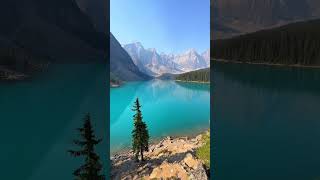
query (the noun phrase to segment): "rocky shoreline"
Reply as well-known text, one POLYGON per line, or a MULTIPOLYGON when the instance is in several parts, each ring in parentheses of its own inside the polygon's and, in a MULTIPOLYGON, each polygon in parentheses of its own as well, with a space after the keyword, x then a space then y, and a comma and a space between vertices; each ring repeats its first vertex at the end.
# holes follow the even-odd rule
POLYGON ((179 137, 175 138, 171 137, 167 137, 159 142, 150 146, 149 151, 145 153, 145 162, 135 162, 132 151, 127 151, 116 154, 111 157, 111 179, 120 180, 138 180, 145 179, 143 180, 160 179, 176 179, 187 180, 191 179, 196 180, 205 180, 209 179, 209 169, 202 160, 196 157, 196 150, 204 144, 203 133, 193 138, 187 137, 179 137))
POLYGON ((3 81, 15 81, 24 80, 28 78, 28 77, 30 77, 25 74, 10 70, 7 69, 3 67, 0 67, 0 80, 3 81))
POLYGON ((1 66, 0 64, 0 81, 21 81, 29 79, 35 74, 33 73, 42 72, 43 72, 47 70, 50 64, 48 61, 47 63, 37 64, 33 63, 33 64, 30 63, 26 64, 26 69, 22 72, 16 70, 12 70, 12 69, 5 66, 1 66))
POLYGON ((211 61, 226 63, 243 64, 260 65, 270 66, 281 67, 288 67, 305 68, 313 68, 317 69, 320 68, 320 66, 318 65, 309 65, 293 64, 285 64, 273 63, 261 62, 257 62, 241 61, 232 60, 218 59, 211 59, 211 61))
POLYGON ((110 82, 110 86, 111 88, 115 88, 120 87, 120 84, 118 84, 110 82))
POLYGON ((176 82, 180 82, 193 83, 207 84, 210 84, 210 80, 209 82, 201 81, 189 81, 179 80, 175 80, 176 82))

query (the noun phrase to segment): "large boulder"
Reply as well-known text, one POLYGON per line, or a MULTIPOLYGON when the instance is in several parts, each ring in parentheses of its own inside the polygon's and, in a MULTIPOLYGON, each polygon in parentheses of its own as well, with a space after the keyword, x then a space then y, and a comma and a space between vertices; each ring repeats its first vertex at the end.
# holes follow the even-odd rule
POLYGON ((189 152, 184 159, 185 160, 183 160, 185 164, 189 167, 193 169, 197 169, 201 164, 198 160, 196 160, 189 152))
POLYGON ((151 179, 155 178, 162 179, 178 178, 182 180, 186 180, 190 179, 188 178, 189 176, 186 170, 180 164, 176 163, 169 163, 165 161, 158 167, 154 168, 152 172, 149 177, 151 179))

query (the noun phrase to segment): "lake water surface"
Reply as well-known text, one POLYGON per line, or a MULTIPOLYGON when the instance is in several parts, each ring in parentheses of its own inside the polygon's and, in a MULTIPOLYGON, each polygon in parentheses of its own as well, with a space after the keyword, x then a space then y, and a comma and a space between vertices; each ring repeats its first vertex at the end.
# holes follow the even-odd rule
POLYGON ((215 164, 216 179, 219 180, 282 180, 286 179, 295 180, 313 180, 320 179, 320 69, 279 67, 273 66, 220 63, 214 63, 213 68, 213 79, 214 83, 213 104, 212 114, 214 118, 213 122, 215 126, 215 164))
POLYGON ((131 134, 133 127, 133 114, 132 107, 136 98, 139 98, 142 108, 143 119, 146 123, 148 127, 151 140, 157 140, 166 136, 180 136, 195 135, 209 129, 210 113, 210 85, 197 83, 180 83, 174 81, 152 80, 151 81, 139 82, 131 82, 125 84, 119 88, 112 88, 110 91, 110 113, 110 139, 111 153, 131 147, 131 134))
POLYGON ((77 159, 70 156, 66 150, 75 149, 72 143, 73 139, 79 138, 79 133, 75 130, 83 124, 83 116, 90 111, 97 136, 103 138, 103 142, 97 147, 101 157, 106 163, 109 158, 107 152, 107 117, 106 112, 107 84, 106 69, 104 65, 85 64, 81 65, 52 65, 47 72, 41 74, 32 80, 10 83, 0 82, 0 120, 1 124, 0 129, 0 180, 56 180, 73 179, 73 171, 81 165, 81 159, 77 159))

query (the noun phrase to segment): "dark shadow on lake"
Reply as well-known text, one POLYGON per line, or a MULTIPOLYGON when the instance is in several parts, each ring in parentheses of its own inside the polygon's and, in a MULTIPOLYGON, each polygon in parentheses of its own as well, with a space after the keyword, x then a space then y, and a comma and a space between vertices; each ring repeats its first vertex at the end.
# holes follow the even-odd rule
POLYGON ((98 147, 98 151, 105 153, 100 155, 104 158, 108 155, 105 154, 107 148, 108 138, 106 132, 107 125, 106 104, 106 83, 106 74, 104 65, 88 64, 77 65, 68 64, 61 65, 52 65, 46 73, 41 74, 41 77, 37 77, 30 81, 23 81, 15 83, 0 83, 0 104, 2 124, 0 128, 0 135, 1 147, 0 152, 1 170, 0 179, 30 179, 34 180, 51 179, 73 179, 72 171, 80 165, 80 161, 67 154, 67 150, 73 148, 72 140, 78 137, 76 129, 82 125, 84 113, 90 112, 92 117, 97 136, 103 137, 103 143, 98 147))
POLYGON ((320 105, 320 69, 279 67, 242 64, 222 63, 214 63, 213 66, 214 97, 212 109, 215 124, 216 168, 216 178, 224 180, 234 179, 249 180, 292 179, 290 180, 312 179, 319 177, 320 157, 320 143, 318 140, 320 137, 320 113, 319 109, 320 105))

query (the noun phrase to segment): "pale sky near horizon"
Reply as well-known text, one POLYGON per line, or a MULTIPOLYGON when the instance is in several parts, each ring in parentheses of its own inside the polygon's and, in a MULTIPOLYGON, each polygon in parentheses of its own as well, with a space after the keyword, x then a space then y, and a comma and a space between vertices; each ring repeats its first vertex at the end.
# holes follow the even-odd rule
POLYGON ((141 42, 145 48, 156 48, 157 52, 174 53, 182 53, 189 49, 194 48, 200 53, 201 53, 210 48, 210 0, 110 0, 110 31, 117 39, 122 44, 126 44, 134 42, 141 42))

